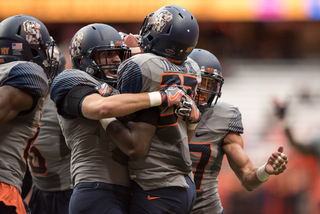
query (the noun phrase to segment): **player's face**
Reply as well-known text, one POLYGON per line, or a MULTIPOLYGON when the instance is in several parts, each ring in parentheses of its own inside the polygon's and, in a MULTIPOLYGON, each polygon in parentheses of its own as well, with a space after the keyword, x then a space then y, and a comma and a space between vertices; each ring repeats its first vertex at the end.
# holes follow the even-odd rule
POLYGON ((95 52, 93 56, 93 58, 97 64, 103 64, 102 68, 104 69, 104 72, 106 76, 112 77, 116 78, 117 76, 117 72, 116 74, 117 66, 114 64, 120 64, 121 62, 121 60, 119 56, 119 52, 117 51, 101 51, 99 52, 95 52))
MULTIPOLYGON (((198 87, 201 89, 211 91, 216 91, 217 89, 217 83, 214 79, 210 78, 202 77, 201 83, 198 87)), ((199 104, 206 104, 209 99, 211 95, 210 93, 206 92, 201 90, 199 94, 197 94, 196 100, 200 99, 199 100, 199 104)))

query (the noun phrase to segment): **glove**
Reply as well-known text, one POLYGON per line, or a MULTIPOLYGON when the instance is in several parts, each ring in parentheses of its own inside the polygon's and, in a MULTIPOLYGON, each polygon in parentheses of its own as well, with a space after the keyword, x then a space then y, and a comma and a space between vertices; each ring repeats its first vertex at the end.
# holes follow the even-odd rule
POLYGON ((183 98, 186 99, 186 94, 184 90, 180 87, 180 88, 176 85, 171 85, 166 88, 162 90, 159 91, 161 95, 162 101, 161 107, 167 107, 178 106, 180 102, 183 98))
POLYGON ((189 97, 190 96, 185 96, 180 102, 176 109, 175 108, 175 113, 178 117, 187 122, 190 124, 196 124, 200 121, 201 117, 201 114, 199 110, 196 105, 196 102, 189 97))
POLYGON ((103 85, 99 85, 94 88, 98 91, 101 96, 106 97, 117 94, 119 94, 119 92, 118 91, 114 89, 106 83, 101 84, 103 85))

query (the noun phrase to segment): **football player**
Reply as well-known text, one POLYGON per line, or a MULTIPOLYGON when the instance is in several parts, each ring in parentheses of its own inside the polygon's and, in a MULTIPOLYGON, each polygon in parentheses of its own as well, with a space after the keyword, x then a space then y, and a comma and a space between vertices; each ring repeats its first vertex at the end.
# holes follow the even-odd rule
POLYGON ((73 214, 86 212, 91 214, 110 213, 128 213, 129 204, 131 195, 130 188, 130 180, 127 167, 127 156, 111 142, 110 138, 101 125, 99 120, 104 118, 119 117, 154 106, 162 105, 166 107, 179 104, 185 93, 177 87, 168 88, 164 90, 141 94, 119 94, 116 89, 117 81, 117 68, 120 63, 131 56, 130 50, 122 40, 119 33, 111 26, 99 23, 83 26, 73 37, 69 47, 73 69, 65 70, 56 77, 50 89, 50 95, 57 108, 61 127, 68 146, 71 150, 71 177, 74 187, 69 206, 69 213, 73 214), (173 99, 166 99, 173 96, 173 99))
POLYGON ((54 42, 45 25, 39 20, 34 17, 25 15, 18 15, 7 18, 0 23, 0 46, 1 50, 0 57, 0 160, 0 209, 2 213, 27 213, 29 209, 21 198, 21 189, 26 168, 26 163, 29 150, 39 134, 39 128, 40 114, 42 109, 44 98, 48 90, 49 85, 56 74, 58 66, 58 63, 48 51, 50 48, 54 50, 54 42))
MULTIPOLYGON (((127 126, 141 132, 136 135, 151 139, 151 143, 146 142, 136 142, 142 152, 130 157, 131 150, 126 152, 130 158, 128 162, 130 174, 132 181, 132 195, 130 213, 190 213, 194 203, 196 195, 188 146, 188 136, 187 130, 194 130, 196 124, 200 118, 200 114, 196 110, 187 122, 180 119, 174 114, 174 107, 155 107, 126 116, 123 120, 127 126)), ((189 55, 197 43, 199 31, 196 19, 187 9, 176 5, 168 5, 147 16, 141 27, 139 35, 142 54, 138 54, 120 64, 118 71, 118 88, 121 94, 148 92, 162 89, 170 85, 175 85, 188 88, 191 96, 194 95, 197 85, 201 78, 199 67, 194 61, 189 59, 189 55)), ((114 128, 110 122, 107 131, 111 137, 118 132, 118 137, 114 136, 112 140, 121 148, 121 136, 128 134, 124 129, 114 128)))
MULTIPOLYGON (((40 125, 40 132, 36 141, 31 148, 29 154, 28 162, 34 186, 29 204, 30 209, 32 214, 47 214, 51 213, 68 214, 69 202, 72 192, 72 188, 70 172, 70 163, 71 151, 66 145, 64 137, 60 128, 56 109, 53 102, 48 94, 44 102, 40 125)), ((56 46, 54 49, 54 56, 59 62, 58 74, 60 73, 65 69, 66 60, 60 49, 56 46)))
POLYGON ((276 151, 270 155, 265 165, 259 167, 255 167, 243 149, 244 143, 242 138, 243 128, 240 111, 237 107, 231 104, 223 102, 216 102, 221 95, 221 90, 224 80, 220 64, 217 58, 211 52, 201 49, 194 49, 189 57, 196 61, 201 69, 202 81, 198 87, 197 94, 195 99, 202 114, 194 135, 189 144, 190 152, 193 165, 193 170, 197 192, 196 202, 192 212, 194 214, 200 213, 207 214, 217 214, 224 213, 220 198, 218 192, 218 178, 224 154, 228 158, 229 164, 232 169, 237 176, 244 188, 250 191, 258 187, 268 180, 270 175, 278 175, 284 172, 288 160, 287 155, 284 155, 282 146, 276 151))

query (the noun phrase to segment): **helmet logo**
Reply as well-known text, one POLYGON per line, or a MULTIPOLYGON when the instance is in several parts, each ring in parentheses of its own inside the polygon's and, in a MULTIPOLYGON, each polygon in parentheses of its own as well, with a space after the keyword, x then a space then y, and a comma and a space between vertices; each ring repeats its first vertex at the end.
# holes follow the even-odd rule
POLYGON ((80 32, 76 34, 73 38, 70 51, 71 51, 71 56, 75 57, 80 55, 81 53, 82 42, 81 41, 83 38, 83 34, 84 33, 80 32))
POLYGON ((122 44, 122 42, 120 41, 118 41, 113 45, 117 46, 121 46, 122 44))
POLYGON ((157 33, 161 33, 165 27, 167 22, 169 22, 171 21, 173 17, 172 13, 171 13, 167 10, 163 10, 159 12, 158 15, 156 15, 152 23, 155 24, 152 26, 152 30, 157 33))
POLYGON ((41 29, 41 25, 35 21, 28 21, 28 20, 23 23, 24 30, 27 34, 26 37, 26 41, 30 44, 34 44, 38 45, 41 39, 42 39, 42 35, 40 29, 41 29))
POLYGON ((210 68, 206 68, 205 71, 207 72, 214 73, 214 69, 210 68))
POLYGON ((175 54, 174 50, 170 49, 165 49, 165 52, 169 54, 174 55, 175 54))

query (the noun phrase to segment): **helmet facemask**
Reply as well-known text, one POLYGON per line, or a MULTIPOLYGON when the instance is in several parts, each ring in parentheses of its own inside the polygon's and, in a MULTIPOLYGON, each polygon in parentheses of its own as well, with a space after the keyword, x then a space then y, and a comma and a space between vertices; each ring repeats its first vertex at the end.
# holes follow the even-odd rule
POLYGON ((212 104, 215 105, 217 101, 221 96, 221 91, 224 80, 222 76, 218 73, 217 69, 213 69, 215 70, 209 68, 205 69, 204 65, 201 68, 201 73, 202 79, 200 84, 198 85, 197 92, 195 100, 199 109, 201 112, 205 109, 211 106, 212 104))
POLYGON ((114 87, 116 87, 117 83, 117 71, 119 66, 121 62, 131 57, 131 50, 128 48, 121 45, 114 45, 113 42, 110 46, 106 46, 98 47, 93 48, 88 57, 91 61, 91 64, 86 68, 87 72, 98 78, 103 80, 109 84, 114 87), (113 58, 115 53, 119 58, 119 62, 113 63, 108 63, 108 56, 113 58))
POLYGON ((47 59, 43 61, 42 65, 43 63, 44 70, 47 75, 48 79, 48 83, 51 84, 56 75, 58 75, 58 69, 61 61, 60 56, 60 52, 56 46, 54 41, 52 38, 52 41, 43 45, 46 47, 46 51, 47 59))

